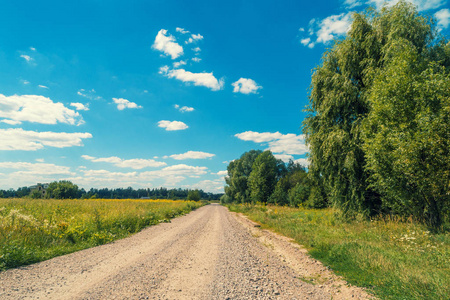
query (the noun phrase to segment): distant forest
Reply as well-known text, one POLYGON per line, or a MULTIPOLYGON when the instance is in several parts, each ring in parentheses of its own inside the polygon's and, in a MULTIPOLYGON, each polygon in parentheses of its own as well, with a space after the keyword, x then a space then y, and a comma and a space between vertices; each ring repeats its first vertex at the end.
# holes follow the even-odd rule
MULTIPOLYGON (((223 194, 217 194, 204 192, 203 190, 193 190, 177 188, 169 189, 162 187, 161 188, 133 189, 132 187, 111 189, 105 188, 98 189, 92 188, 87 191, 83 188, 79 189, 75 184, 76 190, 71 189, 72 195, 66 198, 91 199, 91 198, 106 199, 138 199, 143 198, 156 199, 160 199, 183 200, 188 198, 192 198, 192 195, 196 196, 199 194, 201 200, 219 200, 223 194)), ((0 190, 0 198, 18 198, 32 196, 32 190, 28 187, 21 187, 16 190, 12 189, 6 190, 0 190)))

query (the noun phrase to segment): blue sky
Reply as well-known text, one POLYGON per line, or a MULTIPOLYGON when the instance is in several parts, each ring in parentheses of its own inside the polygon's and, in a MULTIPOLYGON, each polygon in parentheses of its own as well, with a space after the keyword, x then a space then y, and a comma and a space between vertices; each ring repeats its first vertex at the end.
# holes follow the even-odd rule
MULTIPOLYGON (((89 0, 85 1, 3 1, 0 13, 0 189, 16 188, 41 182, 68 179, 82 187, 164 187, 200 188, 210 192, 223 192, 224 176, 228 162, 253 149, 270 149, 282 160, 294 159, 307 166, 307 149, 300 127, 304 117, 312 69, 319 64, 322 54, 332 43, 333 39, 345 36, 351 22, 351 11, 360 11, 370 5, 380 8, 383 2, 378 0, 314 1, 111 1, 89 0)), ((448 35, 450 15, 448 0, 414 0, 420 11, 436 18, 441 32, 448 35)))

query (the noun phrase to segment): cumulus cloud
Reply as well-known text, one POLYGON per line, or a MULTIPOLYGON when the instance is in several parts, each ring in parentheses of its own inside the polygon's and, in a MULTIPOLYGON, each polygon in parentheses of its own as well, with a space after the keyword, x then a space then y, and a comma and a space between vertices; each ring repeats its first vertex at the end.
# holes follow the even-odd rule
POLYGON ((282 134, 278 132, 273 133, 269 132, 265 132, 261 133, 251 131, 248 131, 234 135, 238 138, 245 141, 252 141, 256 143, 268 143, 268 149, 275 153, 279 154, 296 155, 301 155, 307 153, 309 150, 305 143, 304 139, 304 135, 288 134, 282 134))
POLYGON ((34 59, 28 55, 23 55, 25 54, 21 55, 20 56, 20 57, 25 59, 27 62, 30 62, 34 59))
POLYGON ((49 98, 37 95, 19 95, 7 96, 0 94, 0 118, 5 118, 18 124, 25 121, 28 122, 46 124, 51 124, 64 123, 72 125, 79 125, 84 123, 81 115, 73 110, 66 107, 61 103, 55 103, 49 98))
POLYGON ((167 132, 168 131, 171 131, 184 130, 188 128, 188 126, 184 123, 180 121, 174 121, 162 120, 158 122, 158 127, 165 128, 167 132))
POLYGON ((308 167, 310 164, 310 163, 309 159, 305 158, 301 158, 296 160, 293 162, 298 163, 304 167, 308 167))
POLYGON ((224 170, 225 171, 220 171, 216 173, 211 173, 213 174, 221 176, 227 176, 228 175, 228 171, 224 170))
POLYGON ((96 95, 96 91, 93 89, 89 90, 81 89, 77 91, 77 93, 78 95, 86 98, 92 100, 98 100, 102 99, 101 97, 96 95))
POLYGON ((187 44, 194 43, 203 39, 204 37, 200 34, 192 34, 190 38, 185 42, 187 44))
POLYGON ((450 23, 450 10, 448 9, 442 9, 440 10, 434 14, 435 19, 436 17, 438 27, 442 30, 448 28, 450 23))
POLYGON ((18 174, 16 175, 23 174, 46 175, 64 174, 71 175, 75 174, 71 172, 69 167, 39 162, 40 163, 18 162, 0 162, 0 169, 4 168, 5 169, 9 169, 20 170, 13 173, 18 174))
POLYGON ((190 112, 194 111, 194 108, 192 107, 185 106, 181 107, 177 104, 175 104, 174 107, 181 112, 190 112))
MULTIPOLYGON (((410 0, 406 2, 410 2, 417 6, 419 11, 424 11, 432 9, 436 9, 444 5, 446 5, 445 4, 447 0, 410 0)), ((366 0, 366 4, 370 5, 374 5, 377 9, 381 9, 384 6, 392 6, 399 2, 399 0, 366 0)))
POLYGON ((196 62, 200 62, 201 60, 201 59, 197 57, 193 57, 195 58, 192 58, 192 61, 196 62))
POLYGON ((120 98, 112 98, 115 104, 117 104, 118 111, 119 110, 124 110, 125 108, 134 109, 138 109, 143 107, 137 104, 126 99, 120 98))
POLYGON ((198 53, 199 51, 200 53, 201 49, 200 47, 199 47, 192 48, 193 51, 198 53))
POLYGON ((293 156, 292 155, 284 154, 276 154, 273 156, 277 159, 281 159, 283 162, 287 162, 292 159, 293 159, 293 156))
POLYGON ((212 192, 214 193, 223 192, 225 183, 223 179, 219 179, 217 180, 203 180, 195 184, 182 186, 185 188, 194 189, 200 189, 207 192, 212 192))
POLYGON ((89 109, 89 105, 87 104, 85 105, 81 103, 75 102, 73 103, 71 103, 70 106, 72 106, 76 108, 76 110, 81 110, 88 111, 89 109))
POLYGON ((152 159, 131 159, 125 160, 115 156, 103 158, 98 158, 86 155, 82 155, 81 157, 87 160, 89 160, 93 162, 104 162, 112 164, 118 167, 123 168, 142 169, 148 167, 159 167, 167 165, 165 162, 159 162, 152 159))
POLYGON ((176 62, 173 63, 174 68, 177 68, 183 65, 186 65, 187 64, 186 61, 180 60, 182 61, 176 62))
POLYGON ((163 29, 161 29, 158 33, 152 46, 153 48, 162 52, 167 55, 170 55, 172 59, 175 59, 182 55, 183 55, 183 48, 177 43, 176 42, 175 37, 169 34, 167 34, 167 30, 163 29))
POLYGON ((32 151, 44 148, 46 146, 51 147, 62 148, 76 146, 83 146, 82 139, 91 138, 93 136, 89 133, 76 133, 54 132, 46 132, 26 131, 20 128, 0 129, 0 150, 19 150, 32 151))
POLYGON ((189 151, 187 152, 182 154, 178 154, 170 155, 169 157, 174 159, 176 160, 195 159, 202 159, 211 158, 215 156, 215 154, 208 153, 199 151, 189 151))
POLYGON ((191 33, 183 28, 178 27, 177 26, 176 31, 181 33, 184 34, 191 33))
POLYGON ((257 84, 254 80, 245 78, 240 78, 239 80, 231 84, 234 87, 233 92, 235 93, 239 92, 243 94, 249 94, 251 93, 256 94, 259 89, 262 89, 262 87, 257 85, 257 84))
POLYGON ((187 71, 183 69, 174 69, 170 70, 168 66, 164 66, 160 68, 159 73, 169 78, 175 78, 183 82, 192 83, 196 86, 203 86, 215 91, 222 90, 224 82, 223 79, 218 80, 212 73, 194 73, 187 71))
POLYGON ((320 22, 319 27, 320 27, 316 34, 317 34, 317 42, 325 43, 332 40, 338 36, 341 36, 347 33, 351 25, 351 13, 347 13, 345 14, 343 13, 339 15, 333 15, 326 18, 320 22))

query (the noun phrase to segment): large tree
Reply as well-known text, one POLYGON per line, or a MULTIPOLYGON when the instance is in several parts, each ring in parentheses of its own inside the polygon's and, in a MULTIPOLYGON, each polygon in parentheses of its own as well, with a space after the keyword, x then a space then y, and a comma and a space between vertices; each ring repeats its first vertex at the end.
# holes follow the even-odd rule
POLYGON ((230 162, 227 168, 228 174, 226 178, 225 194, 229 197, 230 201, 235 201, 241 203, 250 202, 250 191, 248 187, 248 179, 252 171, 252 167, 255 160, 263 151, 257 150, 252 150, 242 154, 240 158, 230 162))
MULTIPOLYGON (((371 105, 371 111, 366 121, 364 147, 367 158, 367 169, 371 171, 374 187, 382 194, 383 206, 388 210, 407 216, 412 215, 435 227, 439 227, 445 217, 449 217, 450 200, 450 69, 445 67, 445 60, 434 61, 427 50, 417 46, 406 39, 398 39, 390 43, 386 53, 389 58, 384 69, 377 73, 369 98, 371 105)), ((443 49, 443 53, 447 52, 450 60, 450 44, 440 44, 443 49)))
MULTIPOLYGON (((379 190, 370 184, 370 179, 374 170, 366 168, 367 157, 364 151, 363 124, 371 109, 370 95, 374 80, 390 61, 393 52, 388 50, 398 41, 407 42, 420 53, 429 49, 434 37, 431 20, 419 15, 414 6, 404 1, 401 1, 394 6, 384 8, 379 12, 372 10, 365 14, 354 14, 352 25, 345 39, 336 42, 334 46, 324 54, 322 64, 316 68, 312 77, 310 98, 309 115, 305 120, 303 128, 310 148, 311 164, 309 168, 310 178, 314 187, 319 187, 333 205, 340 208, 345 212, 379 213, 382 208, 379 190)), ((316 191, 311 196, 323 194, 316 191)), ((442 55, 435 51, 436 56, 442 55)))
POLYGON ((248 179, 248 184, 250 191, 250 195, 253 202, 267 202, 269 198, 272 194, 276 185, 279 174, 279 163, 277 160, 269 150, 266 150, 257 157, 253 163, 252 170, 248 179))

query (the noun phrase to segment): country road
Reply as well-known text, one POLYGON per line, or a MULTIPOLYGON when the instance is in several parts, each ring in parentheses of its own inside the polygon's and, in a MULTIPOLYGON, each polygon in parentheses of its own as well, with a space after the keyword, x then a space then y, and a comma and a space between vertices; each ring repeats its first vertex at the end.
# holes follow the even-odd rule
POLYGON ((105 245, 81 251, 29 266, 0 272, 0 299, 263 299, 368 299, 368 295, 361 288, 351 287, 305 253, 302 249, 285 238, 254 226, 255 224, 243 217, 229 212, 226 208, 212 203, 185 216, 174 219, 171 223, 165 223, 150 227, 128 238, 105 245))

